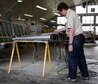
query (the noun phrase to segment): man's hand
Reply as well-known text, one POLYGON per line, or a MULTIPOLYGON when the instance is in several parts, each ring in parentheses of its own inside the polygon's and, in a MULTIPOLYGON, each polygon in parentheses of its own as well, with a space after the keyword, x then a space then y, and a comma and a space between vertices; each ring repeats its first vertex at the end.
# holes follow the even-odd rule
POLYGON ((69 45, 68 47, 68 51, 71 52, 73 51, 73 45, 69 45))
POLYGON ((55 30, 54 33, 59 33, 59 30, 55 30))

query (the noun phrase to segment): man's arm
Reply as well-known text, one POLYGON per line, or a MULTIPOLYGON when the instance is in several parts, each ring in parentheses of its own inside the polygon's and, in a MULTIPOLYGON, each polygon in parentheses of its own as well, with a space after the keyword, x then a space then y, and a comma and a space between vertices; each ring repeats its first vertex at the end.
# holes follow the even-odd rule
POLYGON ((73 42, 74 32, 74 28, 70 28, 69 31, 69 44, 72 44, 73 42))
POLYGON ((70 28, 69 31, 69 42, 68 51, 72 52, 73 50, 73 44, 74 32, 74 28, 70 28))

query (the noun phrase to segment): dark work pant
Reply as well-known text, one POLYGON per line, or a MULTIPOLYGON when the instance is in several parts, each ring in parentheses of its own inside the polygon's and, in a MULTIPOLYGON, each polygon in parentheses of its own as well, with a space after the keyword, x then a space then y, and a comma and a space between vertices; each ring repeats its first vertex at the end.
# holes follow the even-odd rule
POLYGON ((72 52, 68 52, 68 66, 69 70, 68 74, 69 78, 73 78, 72 79, 76 78, 77 69, 77 65, 78 66, 81 72, 81 75, 84 77, 88 77, 89 76, 86 62, 84 52, 83 45, 84 47, 85 38, 83 34, 78 34, 80 35, 75 36, 73 40, 73 51, 72 52))

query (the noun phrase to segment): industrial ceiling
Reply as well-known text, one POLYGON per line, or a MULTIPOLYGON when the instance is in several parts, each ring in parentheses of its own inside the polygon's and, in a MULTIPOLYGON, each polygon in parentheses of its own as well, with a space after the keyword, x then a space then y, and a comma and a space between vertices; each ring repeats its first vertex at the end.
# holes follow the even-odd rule
POLYGON ((82 3, 89 1, 93 1, 91 0, 23 0, 23 2, 21 3, 17 2, 17 0, 0 0, 0 9, 1 19, 6 17, 6 18, 10 17, 11 18, 18 19, 20 15, 20 18, 27 19, 29 18, 38 22, 46 22, 48 21, 55 16, 56 9, 57 5, 61 2, 66 2, 70 7, 81 4, 82 3), (48 9, 45 11, 44 11, 40 9, 36 8, 36 5, 39 5, 46 8, 48 9), (29 14, 34 16, 32 17, 28 17, 23 15, 25 14, 29 14), (44 21, 40 19, 41 17, 44 18, 46 18, 46 20, 44 20, 44 21))

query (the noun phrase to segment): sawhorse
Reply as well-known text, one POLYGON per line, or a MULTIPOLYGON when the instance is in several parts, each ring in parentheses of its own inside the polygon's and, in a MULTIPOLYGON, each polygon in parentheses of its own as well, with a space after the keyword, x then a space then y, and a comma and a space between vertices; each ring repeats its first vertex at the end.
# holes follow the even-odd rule
POLYGON ((10 63, 8 69, 8 73, 10 73, 12 65, 13 58, 15 50, 16 47, 16 52, 18 57, 18 61, 19 65, 21 65, 20 62, 20 57, 18 45, 19 42, 30 42, 35 43, 33 42, 40 43, 45 43, 45 48, 44 57, 43 70, 42 76, 44 77, 45 75, 45 69, 47 56, 48 54, 48 58, 50 73, 52 69, 51 59, 50 52, 49 44, 48 41, 14 41, 13 44, 13 46, 11 54, 10 63))

